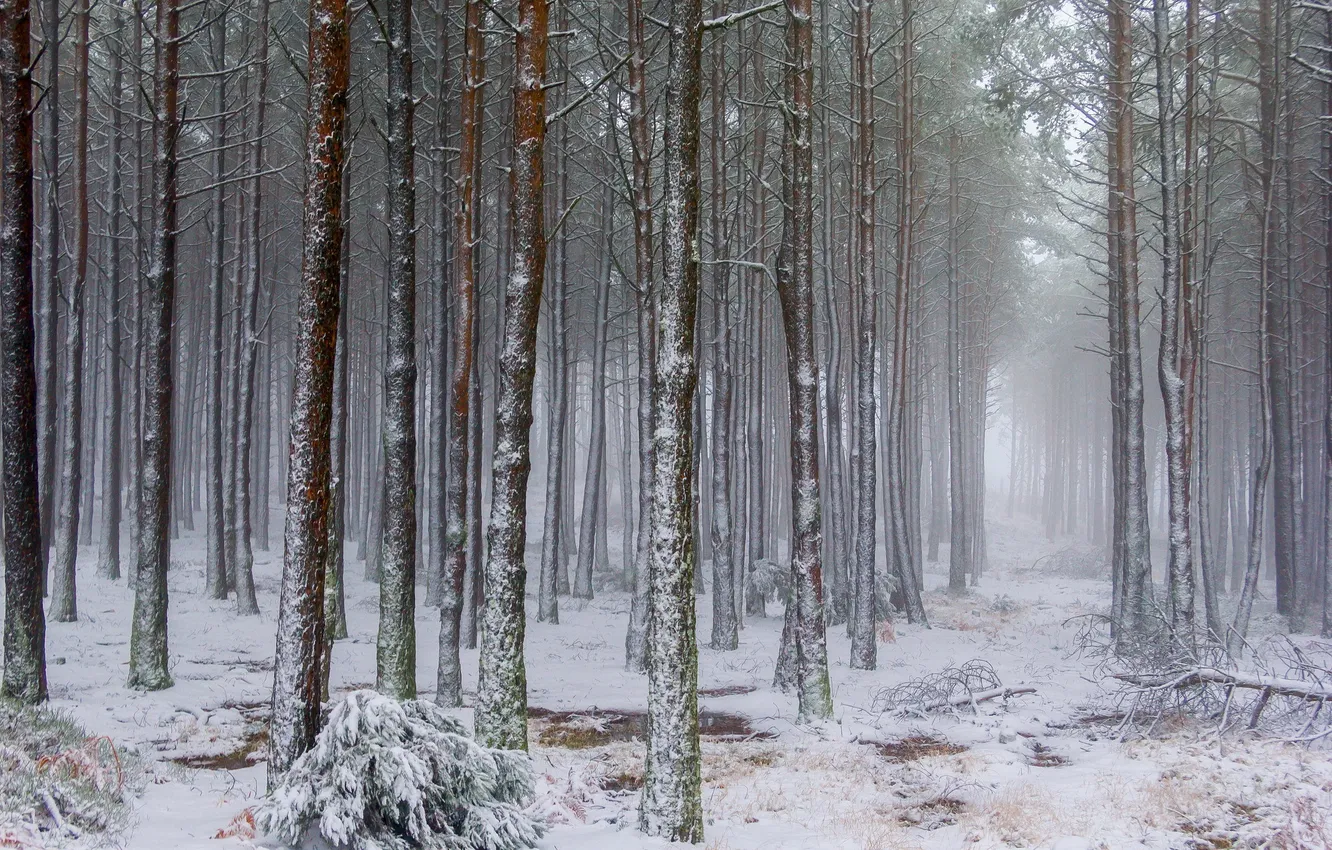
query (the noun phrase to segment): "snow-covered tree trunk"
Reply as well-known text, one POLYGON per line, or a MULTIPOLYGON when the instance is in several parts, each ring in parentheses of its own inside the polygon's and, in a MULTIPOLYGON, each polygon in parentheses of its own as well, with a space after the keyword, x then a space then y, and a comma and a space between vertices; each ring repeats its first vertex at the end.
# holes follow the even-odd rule
POLYGON ((379 691, 401 699, 415 698, 416 637, 415 632, 416 488, 415 479, 416 453, 415 240, 415 220, 411 0, 387 0, 384 8, 388 61, 387 121, 389 273, 388 287, 383 431, 385 472, 382 561, 380 585, 376 686, 379 691))
POLYGON ((1180 372, 1181 266, 1179 252, 1180 233, 1173 65, 1171 57, 1171 26, 1168 0, 1153 0, 1154 58, 1157 78, 1157 125, 1162 199, 1161 216, 1161 254, 1163 269, 1161 291, 1161 337, 1158 360, 1158 373, 1165 413, 1169 529, 1168 582, 1170 627, 1175 640, 1191 646, 1194 621, 1194 577, 1190 507, 1190 488, 1193 469, 1186 438, 1188 412, 1185 407, 1185 383, 1180 372))
POLYGON ((908 476, 906 420, 910 388, 910 340, 912 321, 911 300, 914 292, 915 258, 915 227, 918 182, 915 161, 917 125, 915 97, 917 72, 914 0, 902 0, 901 52, 899 78, 897 149, 899 170, 897 207, 895 293, 893 308, 894 325, 890 393, 885 414, 887 429, 887 489, 890 563, 898 581, 897 592, 910 623, 926 623, 926 617, 917 580, 911 543, 908 476))
MULTIPOLYGON (((246 239, 246 260, 240 272, 243 279, 242 307, 239 319, 242 334, 239 363, 236 438, 233 450, 236 458, 234 483, 236 519, 235 549, 228 554, 235 586, 238 614, 253 615, 259 612, 253 580, 251 442, 254 427, 255 379, 260 342, 258 338, 258 306, 263 259, 262 244, 262 178, 269 61, 269 0, 258 0, 253 34, 257 42, 255 55, 256 101, 249 155, 250 191, 246 239)), ((267 465, 260 466, 267 475, 267 465)))
POLYGON ((168 668, 167 599, 173 396, 173 322, 176 274, 178 155, 177 144, 181 127, 178 106, 179 56, 179 0, 164 0, 157 6, 153 117, 153 189, 154 225, 150 238, 147 275, 144 284, 142 327, 143 331, 144 373, 140 513, 140 541, 131 638, 128 686, 153 691, 173 684, 168 668))
POLYGON ((59 276, 61 259, 59 195, 60 185, 60 49, 63 36, 61 29, 62 14, 59 0, 43 0, 41 16, 41 52, 37 59, 46 63, 46 78, 40 98, 45 118, 40 144, 44 177, 43 188, 45 213, 41 225, 43 271, 42 275, 38 341, 40 348, 39 439, 40 507, 42 518, 43 561, 46 565, 54 520, 59 394, 57 385, 59 276))
POLYGON ((565 275, 557 267, 548 292, 551 318, 549 333, 550 356, 547 428, 547 458, 541 555, 538 591, 538 621, 559 623, 558 601, 565 546, 562 539, 565 491, 568 476, 564 469, 568 411, 568 298, 565 275))
POLYGON ((210 258, 210 302, 207 340, 209 361, 205 405, 207 419, 206 530, 205 592, 212 599, 226 599, 228 591, 227 549, 224 507, 226 488, 224 476, 224 446, 232 427, 223 405, 224 335, 228 307, 224 294, 229 290, 225 275, 226 217, 226 85, 225 62, 227 9, 223 8, 216 16, 210 28, 212 71, 217 77, 214 81, 213 120, 212 210, 210 258))
POLYGON ((0 133, 0 304, 0 438, 0 455, 3 492, 5 603, 3 647, 4 664, 0 695, 30 705, 47 699, 45 651, 45 616, 42 599, 43 567, 38 469, 37 398, 33 304, 33 139, 30 16, 27 0, 0 0, 0 133))
POLYGON ((872 0, 859 0, 856 9, 854 44, 856 75, 854 94, 856 110, 856 159, 853 221, 856 315, 854 366, 856 371, 853 439, 855 444, 853 471, 854 562, 851 568, 850 614, 847 622, 851 643, 850 664, 853 669, 875 670, 877 664, 876 627, 876 584, 875 565, 877 513, 876 424, 878 402, 874 392, 875 355, 877 348, 877 296, 875 235, 877 172, 875 153, 875 112, 873 59, 872 0))
POLYGON ((431 203, 433 252, 431 312, 429 323, 434 335, 430 366, 430 394, 428 404, 429 463, 425 473, 431 477, 430 498, 426 506, 429 558, 426 568, 426 606, 439 607, 444 594, 447 575, 445 564, 445 525, 449 469, 450 373, 452 334, 449 326, 451 290, 457 273, 452 264, 455 255, 451 240, 456 236, 450 220, 455 210, 453 175, 450 170, 451 154, 444 147, 456 143, 451 136, 450 111, 455 105, 452 96, 454 54, 451 47, 452 18, 447 0, 437 0, 433 8, 435 23, 435 61, 433 78, 434 110, 434 143, 431 157, 432 171, 431 203))
MULTIPOLYGON (((1325 402, 1323 467, 1324 489, 1323 542, 1322 551, 1323 601, 1321 634, 1324 638, 1332 637, 1332 262, 1326 262, 1324 271, 1325 303, 1324 317, 1325 351, 1327 367, 1325 377, 1325 402)), ((1326 156, 1324 182, 1325 250, 1328 257, 1332 257, 1332 179, 1332 132, 1325 135, 1326 156)), ((1324 81, 1325 85, 1326 115, 1332 116, 1332 13, 1325 13, 1325 19, 1324 81)))
POLYGON ((484 579, 486 601, 480 623, 480 672, 475 721, 478 736, 487 747, 527 749, 526 675, 524 659, 526 564, 526 496, 530 465, 529 431, 531 426, 536 334, 546 258, 544 211, 545 74, 548 36, 548 8, 546 0, 519 0, 515 53, 513 103, 513 158, 511 169, 513 241, 512 266, 507 281, 495 427, 491 511, 484 579))
POLYGON ((343 243, 339 274, 339 319, 336 343, 333 407, 333 418, 330 430, 331 452, 329 538, 326 569, 324 606, 325 635, 321 678, 325 698, 327 694, 333 642, 349 637, 345 588, 345 548, 348 482, 349 420, 349 291, 351 248, 347 218, 349 214, 350 170, 344 168, 342 181, 343 243))
POLYGON ((653 416, 655 384, 655 318, 653 277, 654 249, 653 211, 650 168, 651 142, 647 113, 646 64, 642 0, 627 0, 626 13, 630 113, 628 123, 632 159, 631 198, 633 209, 635 273, 634 289, 638 355, 639 518, 633 561, 633 594, 626 636, 626 668, 636 672, 645 672, 649 597, 651 591, 650 544, 654 457, 653 416))
POLYGON ((948 250, 948 286, 946 346, 947 354, 946 374, 948 403, 950 522, 949 593, 964 593, 971 568, 967 542, 970 518, 968 514, 966 463, 962 391, 963 374, 959 243, 959 202, 960 188, 958 184, 959 132, 955 129, 950 132, 949 149, 948 250))
POLYGON ((302 230, 302 268, 296 308, 297 333, 293 355, 294 373, 283 573, 278 619, 273 702, 268 764, 271 787, 313 743, 318 729, 321 690, 320 661, 325 626, 323 614, 330 492, 330 440, 343 233, 342 184, 350 50, 348 6, 344 0, 310 0, 308 8, 308 122, 305 138, 306 181, 302 230))
POLYGON ((110 43, 111 78, 109 96, 112 124, 108 134, 107 157, 107 213, 109 218, 107 245, 107 312, 106 351, 107 387, 106 420, 103 453, 103 506, 97 572, 99 576, 113 581, 120 578, 120 530, 122 495, 122 432, 125 406, 122 399, 121 341, 123 333, 121 318, 121 253, 123 202, 121 148, 124 129, 124 68, 126 48, 124 34, 125 9, 118 8, 113 11, 117 22, 110 43))
POLYGON ((787 604, 794 607, 794 616, 789 616, 795 652, 794 670, 800 720, 807 722, 825 719, 833 714, 827 659, 823 599, 822 556, 823 548, 819 465, 817 364, 814 351, 813 200, 813 0, 786 0, 786 164, 782 256, 778 264, 778 291, 782 306, 786 341, 789 381, 792 524, 791 550, 793 591, 787 604))
POLYGON ((711 55, 711 119, 710 152, 711 178, 710 228, 713 256, 712 279, 714 303, 711 441, 710 532, 712 551, 712 594, 713 614, 710 646, 715 650, 735 650, 739 644, 739 627, 732 524, 731 423, 733 388, 733 359, 731 339, 731 314, 729 288, 732 272, 724 255, 729 246, 721 214, 726 202, 725 162, 727 147, 724 39, 714 40, 711 55))
MULTIPOLYGON (((600 529, 605 511, 603 493, 606 476, 605 377, 612 265, 614 204, 613 177, 608 168, 603 177, 601 205, 602 255, 596 285, 596 313, 594 319, 593 359, 590 390, 589 445, 579 529, 579 539, 572 591, 573 598, 593 599, 592 579, 598 535, 604 540, 604 530, 600 529)), ((603 154, 608 158, 613 155, 609 142, 611 113, 608 105, 606 137, 603 141, 603 154)))
POLYGON ((66 318, 63 434, 57 519, 54 534, 55 557, 51 571, 52 582, 50 608, 50 619, 59 622, 71 622, 77 619, 76 565, 83 479, 83 383, 85 335, 84 331, 89 249, 88 156, 89 18, 88 0, 77 0, 75 12, 75 112, 73 166, 75 219, 74 276, 66 296, 69 309, 66 318))
POLYGON ((654 400, 654 475, 652 481, 650 576, 647 661, 649 722, 639 825, 645 833, 672 841, 699 842, 703 839, 698 721, 694 578, 695 562, 692 495, 693 409, 697 379, 694 345, 699 279, 699 157, 702 17, 700 0, 671 0, 664 127, 663 270, 657 301, 656 396, 654 400))
POLYGON ((471 420, 480 421, 481 408, 471 409, 476 323, 476 296, 479 262, 481 175, 480 167, 485 46, 482 0, 467 0, 465 7, 463 78, 460 101, 460 143, 457 188, 459 201, 454 220, 454 285, 451 372, 444 531, 444 567, 440 608, 441 625, 436 700, 441 706, 454 707, 462 705, 461 626, 469 551, 470 471, 471 420))

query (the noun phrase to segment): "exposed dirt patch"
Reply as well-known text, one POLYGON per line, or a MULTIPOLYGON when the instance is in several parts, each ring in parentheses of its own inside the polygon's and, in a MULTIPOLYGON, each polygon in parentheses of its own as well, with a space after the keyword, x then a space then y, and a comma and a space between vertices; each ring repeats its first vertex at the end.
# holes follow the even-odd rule
MULTIPOLYGON (((594 709, 586 712, 559 712, 533 707, 528 710, 530 730, 535 733, 537 742, 542 746, 572 749, 583 749, 602 746, 616 742, 625 742, 645 739, 647 732, 647 713, 642 711, 615 711, 594 709)), ((746 717, 737 714, 704 710, 699 713, 700 736, 706 740, 721 741, 759 740, 776 737, 771 733, 754 730, 746 717)))
POLYGON ((1055 752, 1047 746, 1033 740, 1029 745, 1031 752, 1027 757, 1027 763, 1034 767, 1059 767, 1069 765, 1069 759, 1055 752))
POLYGON ((940 796, 911 806, 899 816, 898 821, 902 826, 912 826, 930 830, 956 824, 957 816, 966 807, 963 802, 952 797, 940 796))
POLYGON ((713 688, 703 689, 698 692, 699 697, 711 698, 715 698, 740 695, 751 693, 755 691, 757 687, 750 685, 730 685, 713 688))
POLYGON ((622 773, 607 777, 602 783, 602 790, 614 792, 628 792, 641 790, 643 783, 643 776, 629 773, 622 773))
POLYGON ((265 760, 269 734, 267 725, 254 724, 248 731, 237 747, 224 753, 178 757, 169 761, 189 768, 208 770, 239 770, 247 768, 265 760))
POLYGON ((967 747, 935 736, 923 735, 913 735, 894 741, 868 741, 864 742, 875 747, 884 758, 891 763, 900 764, 914 761, 931 756, 952 755, 966 751, 967 747))

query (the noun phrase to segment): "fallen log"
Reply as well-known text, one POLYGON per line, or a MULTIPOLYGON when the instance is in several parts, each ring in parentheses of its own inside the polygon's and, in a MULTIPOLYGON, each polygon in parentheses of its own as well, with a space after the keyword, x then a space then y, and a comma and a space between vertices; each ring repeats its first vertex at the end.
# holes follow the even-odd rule
POLYGON ((1275 695, 1317 702, 1332 700, 1332 689, 1315 682, 1293 679, 1225 671, 1212 667, 1199 666, 1182 670, 1155 674, 1138 674, 1124 673, 1112 675, 1115 679, 1146 690, 1164 690, 1179 689, 1208 684, 1261 691, 1268 697, 1275 695))

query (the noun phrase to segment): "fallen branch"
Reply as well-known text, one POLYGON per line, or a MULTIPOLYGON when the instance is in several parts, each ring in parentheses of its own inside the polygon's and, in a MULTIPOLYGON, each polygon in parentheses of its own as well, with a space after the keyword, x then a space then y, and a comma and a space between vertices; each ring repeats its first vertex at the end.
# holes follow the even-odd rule
POLYGON ((922 711, 936 710, 941 708, 956 707, 974 704, 998 698, 1007 699, 1014 696, 1036 693, 1036 688, 1029 686, 1019 686, 1017 687, 999 687, 980 692, 963 694, 946 699, 934 700, 921 705, 917 708, 922 711))
POLYGON ((1211 684, 1229 688, 1239 688, 1263 691, 1268 698, 1273 695, 1318 702, 1332 700, 1332 690, 1317 683, 1294 679, 1228 672, 1212 667, 1196 667, 1164 674, 1115 674, 1113 678, 1146 690, 1158 690, 1181 689, 1198 685, 1211 684))

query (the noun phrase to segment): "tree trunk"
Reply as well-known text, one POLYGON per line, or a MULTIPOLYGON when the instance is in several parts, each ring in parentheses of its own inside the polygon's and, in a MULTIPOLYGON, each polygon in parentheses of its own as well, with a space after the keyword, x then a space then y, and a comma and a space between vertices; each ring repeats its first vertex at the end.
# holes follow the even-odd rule
POLYGON ((205 592, 212 599, 226 599, 228 590, 226 533, 224 507, 226 487, 224 475, 224 437, 232 428, 223 406, 224 330, 226 323, 224 248, 226 244, 225 223, 226 203, 226 84, 225 66, 227 8, 223 7, 213 21, 210 35, 212 42, 212 72, 217 75, 214 84, 213 160, 212 219, 210 270, 210 298, 208 344, 210 363, 206 398, 208 450, 206 484, 207 494, 205 592))
POLYGON ((69 309, 66 319, 63 436, 57 521, 54 534, 55 560, 52 568, 51 619, 58 622, 71 622, 77 619, 76 567, 80 516, 83 463, 83 426, 84 318, 88 271, 89 237, 88 168, 89 0, 77 0, 76 17, 75 74, 76 96, 73 158, 75 222, 74 279, 67 294, 69 309))
POLYGON ((463 82, 460 103, 460 151, 457 182, 459 203, 454 221, 455 261, 452 344, 451 404, 448 434, 444 534, 444 575, 440 607, 441 625, 436 700, 441 706, 456 707, 462 705, 462 674, 460 656, 460 630, 469 553, 470 467, 471 424, 481 418, 482 410, 471 407, 477 324, 476 297, 479 268, 481 173, 480 169, 485 40, 481 0, 467 0, 465 7, 463 82))
POLYGON ((120 578, 120 529, 122 494, 122 422, 123 416, 121 350, 121 249, 123 206, 121 149, 124 111, 123 82, 126 45, 124 35, 124 10, 117 8, 113 13, 116 17, 116 27, 111 39, 112 80, 109 96, 112 119, 108 142, 107 201, 109 228, 107 243, 108 307, 106 338, 107 387, 106 422, 103 451, 103 508, 97 572, 103 579, 116 580, 120 578))
POLYGON ((1154 55, 1157 78, 1157 121, 1162 199, 1161 218, 1161 253, 1163 268, 1161 292, 1161 337, 1158 360, 1158 372, 1165 412, 1169 524, 1168 595, 1171 634, 1185 647, 1193 645, 1194 609, 1194 576, 1190 506, 1190 488, 1193 469, 1187 438, 1189 412, 1185 408, 1185 382, 1180 372, 1181 346, 1180 338, 1181 286, 1179 198, 1176 159, 1178 153, 1174 113, 1174 72, 1170 53, 1171 29, 1168 0, 1154 0, 1154 55))
POLYGON ((33 312, 33 140, 30 20, 29 4, 20 0, 0 0, 0 153, 0 268, 0 388, 5 402, 0 408, 3 495, 5 596, 3 680, 0 689, 2 696, 30 705, 47 699, 45 648, 45 615, 42 601, 43 565, 39 495, 37 428, 37 390, 33 312))
POLYGON ((821 488, 818 461, 818 430, 819 406, 815 349, 813 246, 813 0, 786 0, 786 160, 783 236, 777 279, 784 320, 789 380, 791 489, 793 524, 791 546, 793 591, 787 607, 793 606, 792 629, 799 719, 803 722, 818 721, 832 716, 832 699, 828 672, 823 604, 821 488))
POLYGON ((639 826, 645 833, 672 841, 701 842, 703 838, 697 693, 697 650, 695 641, 694 548, 692 497, 693 408, 697 378, 694 344, 699 275, 699 158, 702 17, 700 0, 671 0, 664 131, 663 274, 657 304, 656 396, 654 406, 655 463, 652 494, 648 628, 652 636, 646 653, 649 723, 639 826))
POLYGON ((254 428, 255 377, 259 346, 257 320, 262 264, 262 197, 263 141, 266 130, 266 101, 268 78, 269 0, 257 0, 255 35, 258 51, 255 59, 257 78, 253 141, 250 146, 250 199, 247 237, 244 241, 248 254, 240 273, 243 277, 242 308, 240 316, 241 340, 238 387, 236 439, 233 451, 236 458, 234 483, 236 520, 235 549, 228 553, 237 596, 237 611, 244 616, 259 613, 253 576, 251 465, 252 459, 251 441, 254 428))
POLYGON ((548 40, 548 9, 546 0, 519 0, 513 99, 513 161, 511 169, 513 239, 512 266, 505 294, 505 325, 499 362, 500 384, 496 404, 491 514, 488 532, 489 556, 485 565, 486 602, 480 618, 480 672, 475 720, 478 737, 486 746, 525 750, 527 746, 526 675, 523 653, 526 570, 526 492, 530 468, 529 431, 531 426, 536 334, 545 269, 544 188, 545 93, 543 88, 548 40))
POLYGON ((379 602, 376 689, 401 700, 416 697, 415 573, 416 543, 416 458, 415 223, 411 0, 389 0, 385 8, 388 55, 388 112, 387 121, 389 272, 386 324, 387 343, 384 376, 384 502, 382 507, 383 541, 379 602))
POLYGON ((269 784, 272 788, 297 758, 312 746, 318 729, 321 690, 320 661, 324 638, 323 601, 327 552, 330 493, 330 439, 343 234, 342 181, 350 48, 348 9, 345 0, 309 0, 308 93, 309 122, 305 137, 306 179, 302 232, 302 268, 297 302, 293 392, 284 561, 277 633, 273 706, 269 748, 269 784))
MULTIPOLYGON (((593 360, 590 391, 589 444, 579 531, 579 540, 572 592, 574 598, 593 599, 593 574, 598 531, 605 508, 603 494, 606 475, 605 377, 613 246, 614 191, 609 165, 603 179, 601 225, 604 240, 600 268, 596 285, 596 314, 594 320, 593 360)), ((608 106, 605 151, 607 159, 613 154, 609 144, 611 112, 608 106)))
POLYGON ((646 66, 647 56, 644 38, 642 0, 627 0, 628 65, 630 112, 628 123, 632 157, 631 196, 633 207, 635 269, 634 293, 637 322, 638 378, 639 516, 633 566, 633 595, 626 635, 626 668, 635 672, 646 672, 647 628, 652 581, 650 553, 655 455, 653 424, 655 401, 655 335, 653 219, 650 164, 651 148, 647 111, 646 66))
POLYGON ((153 191, 154 221, 148 258, 149 266, 144 286, 143 330, 144 374, 140 545, 130 650, 129 687, 148 690, 167 688, 173 684, 168 668, 167 617, 167 572, 169 564, 169 513, 171 473, 173 380, 173 312, 176 280, 177 202, 177 145, 180 129, 178 105, 179 56, 179 0, 163 0, 157 7, 153 134, 153 191))

